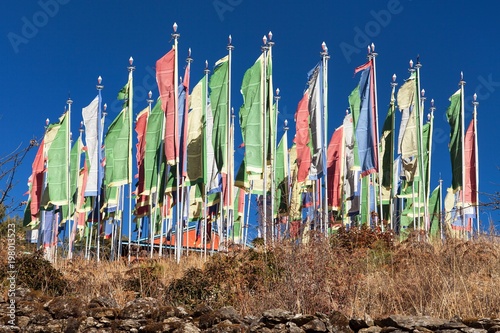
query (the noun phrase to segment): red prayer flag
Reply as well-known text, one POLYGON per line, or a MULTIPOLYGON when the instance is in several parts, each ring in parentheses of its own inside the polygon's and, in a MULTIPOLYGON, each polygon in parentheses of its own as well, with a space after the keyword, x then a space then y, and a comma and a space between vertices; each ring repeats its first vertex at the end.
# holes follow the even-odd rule
POLYGON ((306 92, 303 97, 300 101, 297 108, 295 116, 296 126, 296 135, 294 141, 296 145, 297 155, 298 174, 297 177, 298 182, 302 182, 305 181, 308 175, 311 162, 311 153, 310 148, 308 145, 310 140, 309 133, 309 111, 308 104, 309 96, 307 92, 306 92))
POLYGON ((168 165, 175 165, 179 158, 179 148, 177 110, 175 103, 175 54, 176 50, 172 49, 156 62, 156 73, 159 92, 162 104, 162 109, 165 113, 166 120, 165 123, 165 131, 164 135, 165 139, 165 154, 168 165))
POLYGON ((476 155, 475 130, 476 132, 475 124, 473 119, 470 123, 465 135, 464 146, 464 169, 465 175, 464 194, 464 199, 465 203, 473 204, 477 204, 477 190, 476 167, 477 169, 476 160, 476 155))
POLYGON ((327 164, 328 184, 328 206, 333 210, 339 210, 341 205, 342 180, 341 182, 343 155, 343 125, 335 130, 331 138, 328 148, 327 164))
POLYGON ((32 221, 38 220, 39 216, 40 207, 42 192, 44 184, 44 173, 45 169, 44 165, 45 161, 44 154, 44 139, 40 144, 32 166, 32 175, 31 180, 32 184, 31 189, 31 201, 30 205, 31 217, 32 221))

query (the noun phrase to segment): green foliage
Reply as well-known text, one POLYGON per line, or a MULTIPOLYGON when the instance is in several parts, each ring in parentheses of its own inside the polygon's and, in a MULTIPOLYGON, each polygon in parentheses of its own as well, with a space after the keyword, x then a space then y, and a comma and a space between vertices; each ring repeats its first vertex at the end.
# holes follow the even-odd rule
MULTIPOLYGON (((16 258, 15 269, 17 271, 16 280, 16 287, 28 288, 41 291, 45 294, 52 296, 57 296, 64 295, 68 288, 68 283, 61 272, 53 267, 51 263, 43 258, 43 251, 37 251, 32 254, 25 254, 16 258)), ((0 279, 5 283, 9 269, 6 262, 0 265, 0 279)))
POLYGON ((280 267, 273 252, 258 251, 252 249, 229 255, 219 254, 212 256, 202 269, 193 268, 188 270, 182 278, 172 281, 167 288, 164 301, 173 305, 182 305, 193 308, 197 305, 204 304, 216 308, 230 304, 237 304, 250 295, 263 293, 279 283, 281 276, 280 267))

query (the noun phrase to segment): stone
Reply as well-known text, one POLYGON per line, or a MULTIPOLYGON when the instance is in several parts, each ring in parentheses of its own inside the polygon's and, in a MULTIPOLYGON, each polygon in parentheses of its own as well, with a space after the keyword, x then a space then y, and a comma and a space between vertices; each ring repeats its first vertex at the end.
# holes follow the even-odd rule
POLYGON ((91 308, 87 310, 87 316, 92 317, 97 319, 106 318, 114 319, 117 317, 119 310, 112 308, 99 307, 95 308, 91 308))
POLYGON ((158 309, 156 305, 157 301, 152 298, 144 298, 140 299, 136 299, 131 301, 127 303, 118 316, 123 319, 152 319, 158 317, 158 309))
POLYGON ((185 322, 177 329, 172 332, 177 333, 198 333, 202 331, 191 322, 185 322))
POLYGON ((448 322, 447 320, 432 317, 428 316, 412 316, 392 315, 387 318, 375 321, 375 324, 379 326, 384 327, 390 326, 400 328, 407 331, 411 331, 418 326, 430 329, 431 330, 436 330, 448 322))
POLYGON ((88 307, 89 308, 97 308, 101 307, 106 308, 118 308, 118 304, 115 299, 107 297, 101 296, 100 296, 90 300, 88 307))
POLYGON ((290 319, 290 321, 295 323, 299 327, 304 325, 309 322, 315 319, 315 317, 311 315, 304 315, 298 314, 296 315, 290 319))
POLYGON ((269 323, 277 323, 290 321, 293 317, 292 313, 288 311, 281 309, 271 309, 263 312, 261 321, 269 323))
MULTIPOLYGON (((362 329, 365 328, 367 328, 371 325, 368 325, 368 324, 364 318, 353 318, 349 320, 349 326, 353 331, 357 332, 362 329)), ((385 325, 381 325, 377 324, 377 325, 382 326, 387 326, 385 325)))
POLYGON ((234 324, 230 321, 229 320, 225 320, 213 326, 209 331, 213 333, 238 333, 244 331, 245 331, 245 327, 240 324, 234 324))
POLYGON ((19 332, 21 331, 19 327, 18 326, 6 325, 0 325, 0 333, 4 333, 19 332))
POLYGON ((288 322, 287 324, 286 322, 287 329, 288 327, 288 332, 293 333, 305 333, 305 331, 301 328, 297 326, 294 322, 288 322))
POLYGON ((16 316, 16 323, 20 328, 24 328, 27 327, 30 321, 30 318, 27 316, 16 316))
POLYGON ((56 297, 51 300, 44 305, 48 312, 52 315, 54 319, 66 319, 72 317, 78 317, 82 314, 83 303, 79 298, 73 297, 60 296, 62 297, 56 297))
POLYGON ((241 317, 234 307, 230 306, 229 306, 221 308, 217 311, 220 317, 221 321, 228 320, 233 323, 237 323, 238 324, 242 322, 242 318, 241 317))
POLYGON ((495 325, 491 327, 486 331, 489 333, 493 333, 500 332, 500 325, 495 325))
POLYGON ((367 328, 363 328, 358 331, 360 333, 380 333, 382 329, 381 327, 377 326, 371 326, 367 328))
POLYGON ((199 317, 202 315, 213 311, 213 310, 210 306, 204 305, 199 305, 193 310, 192 315, 195 318, 199 317))
POLYGON ((46 325, 51 319, 52 321, 52 316, 47 311, 43 310, 37 310, 35 311, 29 315, 30 319, 30 324, 41 325, 46 325))
POLYGON ((179 307, 181 306, 177 307, 176 307, 174 311, 174 315, 179 318, 184 318, 189 316, 189 314, 184 307, 179 307))
POLYGON ((459 330, 463 331, 461 332, 468 333, 487 333, 487 331, 486 329, 478 328, 468 327, 468 326, 459 330))
POLYGON ((328 314, 328 316, 331 327, 332 332, 337 333, 351 333, 354 331, 350 328, 349 323, 349 318, 340 312, 338 311, 333 311, 328 314))
POLYGON ((327 331, 325 323, 324 323, 320 320, 316 318, 301 326, 301 328, 307 332, 325 332, 327 331))
POLYGON ((126 331, 130 331, 131 333, 134 328, 137 332, 137 329, 141 326, 139 322, 137 320, 129 319, 123 319, 125 320, 121 320, 118 324, 117 327, 126 331))

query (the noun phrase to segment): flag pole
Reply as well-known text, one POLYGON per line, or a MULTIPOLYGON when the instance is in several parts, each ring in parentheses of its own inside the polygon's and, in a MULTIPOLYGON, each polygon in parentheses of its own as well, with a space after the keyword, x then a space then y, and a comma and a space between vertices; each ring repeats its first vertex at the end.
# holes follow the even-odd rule
MULTIPOLYGON (((275 196, 275 156, 277 133, 277 126, 276 126, 278 110, 278 105, 276 105, 275 116, 273 119, 273 112, 271 111, 273 107, 272 103, 273 99, 276 100, 275 96, 273 96, 271 82, 267 83, 267 70, 268 66, 267 57, 266 58, 266 63, 265 80, 266 84, 264 93, 268 100, 269 103, 268 108, 270 109, 269 114, 269 128, 270 170, 270 179, 271 183, 270 190, 270 209, 271 213, 270 220, 270 229, 271 242, 274 243, 275 237, 275 232, 274 228, 275 222, 274 216, 275 196)), ((272 49, 275 43, 272 39, 273 35, 270 30, 268 34, 268 58, 272 59, 272 49)), ((267 152, 266 154, 265 166, 267 171, 267 152)), ((265 143, 267 148, 267 138, 264 136, 265 143)), ((272 80, 271 74, 268 80, 272 80)), ((267 194, 267 186, 265 190, 267 194)))
POLYGON ((479 174, 478 157, 478 153, 477 130, 477 106, 480 104, 477 100, 477 95, 478 94, 474 93, 473 98, 473 113, 474 129, 475 159, 474 164, 475 162, 475 168, 476 186, 475 190, 476 190, 475 196, 476 204, 476 216, 477 232, 478 237, 480 233, 480 223, 479 218, 480 214, 479 209, 479 174))
MULTIPOLYGON (((180 264, 180 260, 182 248, 182 236, 183 238, 182 222, 181 224, 182 218, 180 209, 179 196, 180 191, 179 174, 179 159, 178 157, 180 145, 178 123, 174 128, 174 138, 176 147, 176 194, 177 198, 176 209, 176 243, 176 262, 180 264)), ((178 108, 178 86, 177 82, 178 74, 178 40, 180 35, 177 31, 178 25, 174 22, 173 26, 173 30, 172 37, 174 40, 174 55, 175 53, 174 62, 174 108, 177 112, 178 108)), ((160 238, 161 240, 162 234, 160 238)))
MULTIPOLYGON (((129 149, 128 166, 128 185, 129 190, 128 194, 129 198, 128 203, 129 207, 128 208, 129 212, 128 217, 128 233, 129 237, 128 246, 129 256, 128 258, 130 262, 130 246, 132 231, 131 224, 132 226, 132 136, 133 120, 132 122, 133 114, 133 71, 135 70, 135 66, 132 65, 134 60, 131 55, 129 59, 129 66, 127 67, 129 74, 128 83, 129 81, 128 94, 128 103, 127 107, 129 114, 129 144, 128 151, 129 149)), ((123 217, 120 223, 118 246, 119 255, 121 258, 122 252, 122 239, 123 217)))
MULTIPOLYGON (((374 99, 374 103, 375 127, 375 145, 377 156, 377 165, 379 184, 378 188, 379 204, 379 220, 382 221, 383 211, 382 199, 382 195, 381 178, 382 180, 381 160, 379 142, 379 136, 378 113, 378 102, 377 83, 376 74, 377 76, 376 67, 376 58, 379 54, 375 52, 375 46, 373 42, 368 48, 369 50, 368 58, 372 61, 373 67, 373 75, 374 99)), ((384 226, 381 222, 381 230, 384 231, 384 226)))
MULTIPOLYGON (((271 206, 272 218, 274 222, 275 213, 274 212, 276 208, 275 205, 276 180, 275 167, 276 169, 276 156, 277 134, 275 130, 274 139, 271 148, 273 149, 271 163, 272 163, 271 168, 272 175, 271 190, 271 206)), ((278 124, 277 123, 279 111, 279 100, 282 98, 279 96, 280 90, 278 87, 275 91, 276 95, 274 96, 275 104, 275 114, 274 125, 278 124)), ((276 222, 272 224, 272 228, 273 242, 274 240, 275 232, 274 227, 276 222)), ((279 216, 276 212, 276 218, 279 216)), ((277 125, 275 128, 277 129, 277 125)))
MULTIPOLYGON (((203 221, 202 240, 203 248, 202 255, 205 261, 206 260, 207 250, 207 226, 208 186, 209 182, 207 169, 208 171, 207 159, 205 158, 203 163, 204 169, 203 168, 204 188, 203 215, 203 221)), ((206 133, 207 120, 208 104, 208 86, 209 82, 208 80, 208 76, 210 72, 208 65, 208 60, 205 61, 204 78, 204 89, 202 101, 203 113, 203 129, 202 127, 203 135, 203 156, 206 157, 207 155, 207 144, 212 144, 211 142, 207 142, 206 133)))
POLYGON ((323 120, 323 144, 322 151, 323 164, 324 186, 323 218, 324 232, 326 236, 328 232, 329 219, 328 202, 328 184, 327 161, 328 119, 328 61, 330 58, 328 51, 328 48, 325 42, 323 40, 322 45, 322 52, 320 52, 321 57, 322 61, 322 71, 323 69, 322 77, 323 77, 321 93, 322 95, 322 104, 323 108, 322 112, 323 120))
MULTIPOLYGON (((263 205, 262 203, 263 211, 263 222, 263 236, 264 246, 267 245, 267 139, 266 141, 267 133, 267 88, 267 59, 268 51, 270 47, 268 43, 267 37, 264 35, 262 40, 264 45, 260 47, 264 55, 263 60, 263 66, 264 84, 261 88, 262 107, 263 129, 262 143, 263 149, 263 159, 262 164, 263 168, 262 172, 263 182, 263 205)), ((261 79, 261 85, 262 83, 262 77, 261 79)))
POLYGON ((464 166, 465 168, 464 147, 464 142, 465 138, 464 131, 464 113, 465 109, 464 102, 464 90, 465 82, 463 78, 463 71, 460 74, 460 79, 459 83, 461 95, 461 110, 460 114, 461 120, 461 154, 462 162, 461 160, 462 170, 462 175, 461 198, 461 205, 462 203, 461 209, 462 223, 466 226, 464 206, 465 197, 464 195, 465 177, 464 166))
MULTIPOLYGON (((429 140, 428 155, 429 153, 428 160, 428 167, 427 174, 428 176, 426 180, 427 182, 427 191, 426 204, 427 210, 431 191, 430 190, 430 186, 432 158, 432 142, 433 138, 434 122, 434 112, 436 108, 435 109, 434 99, 431 99, 430 113, 428 115, 428 120, 430 125, 429 132, 429 140)), ((430 223, 430 217, 428 211, 428 220, 430 223)))
MULTIPOLYGON (((423 136, 423 128, 425 104, 426 99, 425 94, 425 89, 420 89, 420 105, 419 109, 420 125, 420 141, 422 161, 421 181, 421 185, 418 186, 422 188, 423 195, 424 211, 424 221, 423 219, 425 233, 428 233, 430 227, 428 226, 430 219, 428 211, 428 205, 430 190, 430 185, 428 180, 430 179, 430 159, 428 159, 428 164, 426 170, 424 170, 424 155, 429 147, 424 147, 423 136), (427 179, 427 172, 425 173, 423 172, 428 170, 429 179, 427 179)), ((417 69, 419 65, 417 62, 417 69)), ((432 136, 428 139, 431 140, 432 136)), ((430 131, 428 135, 431 135, 430 131)), ((432 130, 432 128, 429 129, 432 130)))
POLYGON ((71 124, 71 106, 73 102, 69 96, 66 102, 68 106, 67 110, 68 116, 67 114, 68 119, 67 120, 68 124, 67 137, 67 169, 68 173, 67 186, 67 193, 68 215, 67 217, 68 221, 69 236, 68 241, 68 258, 72 260, 72 239, 71 241, 72 234, 71 215, 71 202, 72 197, 70 192, 71 172, 71 131, 70 132, 71 124))
POLYGON ((442 240, 444 238, 443 231, 443 220, 444 216, 443 211, 442 190, 442 183, 443 181, 440 176, 439 182, 440 194, 440 199, 439 197, 440 203, 439 216, 440 234, 442 240))
MULTIPOLYGON (((226 218, 226 240, 229 240, 229 231, 233 224, 233 212, 231 208, 232 190, 233 169, 231 161, 234 152, 230 148, 231 137, 232 115, 231 93, 232 71, 232 51, 234 50, 234 46, 232 44, 232 37, 233 36, 229 35, 227 48, 228 54, 228 89, 227 94, 228 98, 227 103, 227 116, 226 137, 226 202, 223 204, 222 210, 226 210, 225 209, 224 204, 227 207, 226 218)), ((222 219, 222 223, 225 221, 222 219)))
MULTIPOLYGON (((420 75, 420 69, 422 65, 419 60, 419 56, 417 56, 417 62, 415 66, 416 70, 417 86, 416 95, 417 93, 417 103, 414 104, 418 107, 415 114, 418 118, 415 124, 419 126, 417 133, 418 137, 417 138, 418 149, 417 160, 419 170, 420 178, 418 189, 418 198, 420 202, 420 196, 423 196, 424 208, 424 227, 427 231, 428 212, 427 205, 426 205, 428 194, 424 185, 425 178, 423 164, 423 156, 424 152, 423 145, 423 134, 422 130, 423 124, 423 109, 424 111, 423 102, 423 94, 421 94, 420 75)), ((420 206, 418 210, 420 214, 420 206)), ((419 219, 419 227, 420 225, 420 217, 419 219)))
MULTIPOLYGON (((390 229, 394 231, 394 199, 395 195, 394 194, 395 190, 394 185, 394 150, 395 128, 395 105, 396 101, 395 96, 395 89, 397 85, 396 81, 397 77, 396 74, 393 74, 392 79, 391 85, 392 89, 391 94, 391 102, 390 100, 392 111, 391 124, 391 128, 394 133, 391 136, 391 160, 390 179, 391 183, 389 203, 390 212, 389 213, 390 225, 390 229)), ((383 221, 383 215, 380 220, 383 221)))
POLYGON ((98 91, 99 100, 98 107, 98 119, 97 123, 98 129, 98 159, 97 174, 98 172, 97 181, 98 185, 97 190, 97 199, 95 204, 97 208, 97 232, 96 230, 97 239, 96 243, 97 249, 97 262, 100 262, 100 231, 101 219, 100 208, 101 186, 102 188, 101 178, 102 148, 102 136, 103 138, 102 128, 104 124, 104 119, 106 110, 104 108, 104 115, 101 121, 101 105, 102 101, 101 92, 104 87, 101 83, 102 83, 102 78, 100 75, 98 78, 98 83, 96 87, 98 91))

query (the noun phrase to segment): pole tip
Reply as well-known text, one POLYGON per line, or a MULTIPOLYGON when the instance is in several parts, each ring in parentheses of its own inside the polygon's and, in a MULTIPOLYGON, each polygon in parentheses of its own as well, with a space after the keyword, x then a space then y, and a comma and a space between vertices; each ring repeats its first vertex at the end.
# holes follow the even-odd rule
POLYGON ((100 76, 98 76, 97 81, 99 85, 102 83, 102 77, 100 76))
POLYGON ((134 60, 132 56, 129 58, 129 63, 131 67, 133 64, 133 62, 134 60))
POLYGON ((176 33, 177 31, 178 26, 176 22, 175 21, 172 27, 173 27, 173 32, 176 33))

